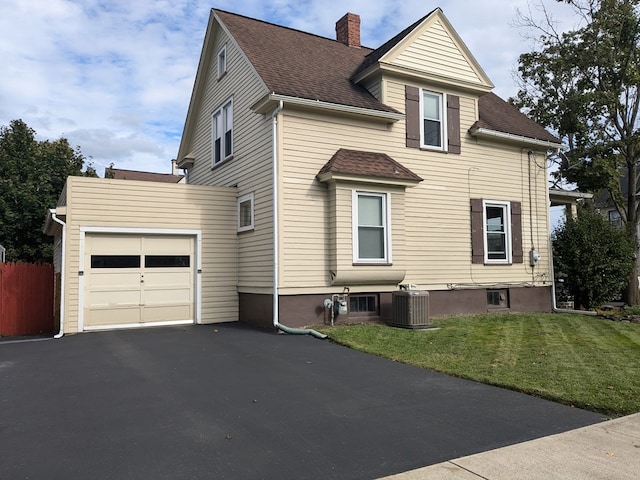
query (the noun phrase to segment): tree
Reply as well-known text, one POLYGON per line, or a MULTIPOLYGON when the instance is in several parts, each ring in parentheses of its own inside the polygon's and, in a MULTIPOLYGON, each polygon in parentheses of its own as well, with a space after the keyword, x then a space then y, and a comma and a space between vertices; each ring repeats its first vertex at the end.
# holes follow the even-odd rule
MULTIPOLYGON (((640 148, 639 120, 640 98, 640 29, 639 0, 556 0, 572 7, 582 20, 582 27, 563 33, 558 33, 551 18, 544 9, 546 19, 538 23, 529 17, 522 16, 526 24, 540 33, 538 50, 520 55, 518 72, 521 87, 513 102, 540 123, 556 132, 568 149, 556 157, 559 167, 555 179, 579 185, 580 190, 597 193, 606 191, 620 214, 628 240, 633 244, 637 244, 640 203, 637 198, 640 148)), ((636 265, 629 275, 623 299, 631 305, 639 304, 638 279, 638 268, 636 265)))
POLYGON ((638 249, 637 243, 631 242, 625 231, 617 228, 591 207, 579 207, 577 219, 570 218, 554 232, 553 247, 556 269, 566 276, 566 287, 578 303, 587 308, 597 307, 616 298, 627 283, 629 274, 635 266, 634 252, 638 249))
MULTIPOLYGON (((0 126, 0 242, 6 249, 6 259, 12 261, 39 262, 50 262, 52 258, 51 238, 42 233, 46 210, 54 207, 69 175, 82 175, 85 159, 78 148, 74 150, 64 138, 53 141, 39 141, 35 139, 35 131, 27 126, 22 120, 13 120, 8 127, 0 126)), ((96 176, 90 164, 86 175, 96 176)))

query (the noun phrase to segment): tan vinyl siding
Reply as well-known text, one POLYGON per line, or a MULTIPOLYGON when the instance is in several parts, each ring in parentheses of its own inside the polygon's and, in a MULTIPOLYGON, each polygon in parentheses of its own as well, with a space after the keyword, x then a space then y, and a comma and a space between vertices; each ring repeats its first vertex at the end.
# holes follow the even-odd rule
POLYGON ((69 177, 67 184, 67 231, 65 317, 65 332, 76 332, 78 328, 80 249, 80 227, 105 227, 145 229, 194 230, 201 231, 202 264, 201 323, 208 323, 238 320, 236 285, 237 281, 236 189, 229 188, 121 180, 69 177))
POLYGON ((189 184, 224 186, 237 186, 239 196, 254 192, 254 230, 238 234, 240 258, 238 286, 241 291, 250 292, 271 286, 273 274, 272 153, 272 125, 270 116, 253 113, 250 108, 256 101, 266 93, 266 88, 233 40, 228 37, 222 29, 218 28, 210 54, 212 58, 205 73, 207 80, 197 113, 193 142, 186 150, 195 153, 195 163, 189 174, 189 184), (212 115, 228 98, 233 98, 233 158, 212 167, 212 115), (227 72, 219 81, 217 77, 217 52, 226 43, 227 72))
POLYGON ((463 81, 476 84, 483 84, 482 80, 474 69, 469 59, 465 57, 458 46, 441 21, 436 20, 417 38, 398 54, 396 58, 390 59, 391 64, 408 68, 412 70, 463 81))
MULTIPOLYGON (((526 150, 517 145, 481 142, 468 134, 468 129, 477 120, 477 98, 460 91, 443 91, 460 96, 461 155, 405 148, 405 123, 400 121, 388 127, 368 125, 354 120, 290 111, 285 117, 282 181, 284 200, 282 207, 281 243, 283 247, 281 285, 285 291, 304 286, 310 289, 328 285, 328 269, 351 267, 352 259, 351 223, 337 220, 351 217, 350 189, 319 183, 315 175, 339 148, 386 153, 424 179, 417 187, 407 188, 404 194, 392 190, 393 262, 406 268, 405 282, 432 289, 465 288, 499 283, 549 285, 548 218, 544 153, 539 151, 530 163, 526 150), (524 263, 511 265, 472 265, 471 258, 470 198, 512 201, 522 203, 522 237, 524 263), (538 267, 533 269, 528 265, 529 251, 533 245, 543 256, 538 267)), ((404 112, 404 83, 385 79, 387 104, 404 112)), ((433 89, 434 85, 415 85, 433 89)), ((375 191, 386 189, 377 185, 375 191)))

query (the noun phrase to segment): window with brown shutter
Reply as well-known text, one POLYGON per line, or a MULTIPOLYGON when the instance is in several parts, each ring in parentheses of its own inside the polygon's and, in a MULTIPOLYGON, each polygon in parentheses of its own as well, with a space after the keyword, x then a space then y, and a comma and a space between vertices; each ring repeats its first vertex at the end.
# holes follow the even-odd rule
POLYGON ((523 263, 522 235, 521 202, 495 201, 480 199, 471 199, 471 224, 472 264, 500 264, 523 263))
POLYGON ((416 87, 405 85, 406 141, 406 147, 411 148, 432 148, 455 154, 461 154, 460 115, 460 104, 459 97, 455 95, 446 95, 435 92, 430 92, 416 87), (446 130, 442 126, 443 114, 441 105, 446 97, 446 130), (443 145, 443 138, 446 134, 446 141, 443 145), (421 96, 424 97, 421 103, 421 96))

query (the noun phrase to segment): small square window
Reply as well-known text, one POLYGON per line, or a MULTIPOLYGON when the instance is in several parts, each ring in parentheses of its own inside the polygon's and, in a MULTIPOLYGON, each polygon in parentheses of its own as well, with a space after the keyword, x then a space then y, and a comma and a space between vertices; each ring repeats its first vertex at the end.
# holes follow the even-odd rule
POLYGON ((487 290, 487 307, 490 309, 505 308, 509 308, 509 297, 507 289, 502 289, 498 290, 487 290))
POLYGON ((218 79, 219 79, 226 73, 227 67, 226 45, 224 45, 220 50, 217 57, 218 79))
POLYGON ((249 193, 238 198, 238 232, 248 231, 254 229, 254 193, 249 193))
POLYGON ((378 315, 378 295, 349 295, 349 314, 356 316, 374 316, 378 315))

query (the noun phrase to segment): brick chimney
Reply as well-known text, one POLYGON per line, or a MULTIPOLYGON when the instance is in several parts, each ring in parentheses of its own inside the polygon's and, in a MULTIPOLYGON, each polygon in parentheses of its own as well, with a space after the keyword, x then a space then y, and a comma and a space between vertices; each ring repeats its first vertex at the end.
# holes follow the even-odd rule
POLYGON ((336 22, 336 39, 342 43, 351 47, 361 47, 360 40, 360 16, 352 13, 346 13, 341 19, 336 22))

